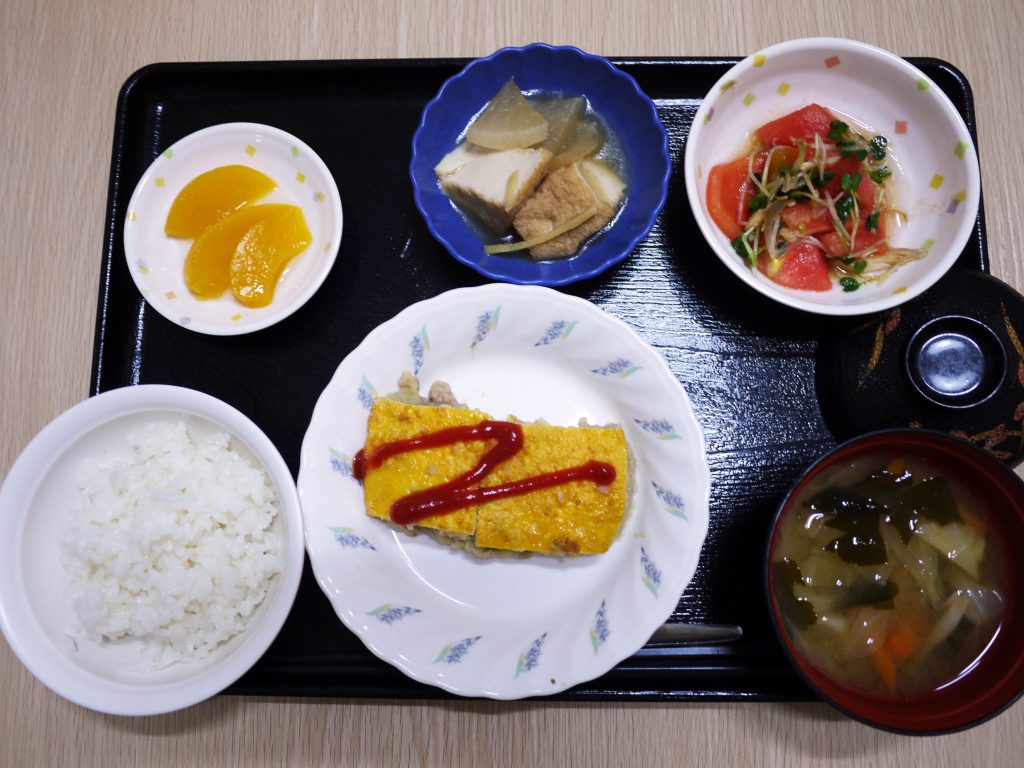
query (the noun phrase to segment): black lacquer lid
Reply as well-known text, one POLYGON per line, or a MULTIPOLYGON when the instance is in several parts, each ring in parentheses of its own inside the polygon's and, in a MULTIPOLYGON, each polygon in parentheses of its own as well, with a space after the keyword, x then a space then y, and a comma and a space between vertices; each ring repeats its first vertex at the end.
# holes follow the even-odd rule
POLYGON ((991 275, 975 272, 953 272, 920 297, 890 311, 851 324, 847 331, 823 342, 818 353, 817 386, 827 424, 839 440, 887 427, 923 427, 950 433, 984 449, 1012 467, 1024 459, 1024 297, 991 275))

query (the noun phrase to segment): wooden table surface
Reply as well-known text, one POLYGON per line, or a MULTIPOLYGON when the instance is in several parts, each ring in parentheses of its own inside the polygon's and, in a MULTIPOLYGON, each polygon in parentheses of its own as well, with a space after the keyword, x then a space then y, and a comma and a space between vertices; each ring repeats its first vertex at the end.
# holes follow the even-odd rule
MULTIPOLYGON (((935 56, 963 70, 974 89, 991 271, 1020 290, 1024 287, 1021 170, 1024 166, 1021 35, 1024 31, 1024 5, 1018 0, 793 0, 613 2, 606 0, 363 0, 150 0, 146 4, 99 0, 0 0, 0 238, 0 471, 6 473, 20 451, 49 420, 88 395, 115 102, 120 85, 136 68, 155 61, 306 59, 479 56, 503 46, 538 41, 572 44, 605 56, 742 55, 786 39, 817 35, 854 37, 908 56, 935 56)), ((988 766, 1021 764, 1024 747, 1024 702, 966 733, 930 738, 900 737, 859 725, 821 704, 602 704, 455 702, 436 703, 219 697, 177 714, 135 719, 98 715, 63 700, 38 683, 0 641, 0 766, 475 765, 820 765, 988 766)))

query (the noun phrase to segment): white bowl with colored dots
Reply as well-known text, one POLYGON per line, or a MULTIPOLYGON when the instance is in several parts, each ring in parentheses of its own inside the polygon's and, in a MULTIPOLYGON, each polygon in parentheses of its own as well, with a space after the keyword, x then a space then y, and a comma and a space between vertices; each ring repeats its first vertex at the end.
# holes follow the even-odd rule
POLYGON ((124 226, 124 249, 129 271, 143 296, 153 309, 176 324, 196 332, 215 335, 238 335, 263 329, 294 313, 314 294, 329 274, 337 255, 342 233, 342 207, 337 185, 325 164, 309 146, 289 133, 270 126, 253 123, 226 123, 205 128, 189 135, 164 150, 148 168, 136 186, 126 212, 124 226), (216 299, 197 299, 185 283, 184 263, 193 240, 168 237, 164 229, 169 211, 177 195, 189 182, 207 171, 226 165, 246 165, 272 178, 277 188, 254 203, 283 203, 300 206, 313 239, 310 246, 289 261, 276 286, 274 297, 268 306, 252 309, 238 302, 229 290, 216 299))
POLYGON ((976 223, 981 191, 979 165, 973 140, 960 114, 939 87, 914 66, 890 52, 860 42, 836 38, 806 38, 774 45, 741 60, 716 83, 698 109, 685 149, 684 176, 689 202, 699 228, 714 252, 732 273, 757 291, 788 306, 815 313, 831 315, 859 315, 888 309, 917 296, 941 278, 959 258, 976 223), (878 281, 863 281, 853 290, 845 290, 834 277, 831 290, 813 291, 783 287, 747 264, 712 219, 708 209, 708 174, 713 167, 746 155, 751 149, 754 129, 813 103, 821 105, 866 136, 881 135, 888 139, 886 162, 893 174, 885 181, 893 208, 903 212, 905 217, 888 216, 887 238, 890 248, 920 249, 925 255, 901 265, 878 281))

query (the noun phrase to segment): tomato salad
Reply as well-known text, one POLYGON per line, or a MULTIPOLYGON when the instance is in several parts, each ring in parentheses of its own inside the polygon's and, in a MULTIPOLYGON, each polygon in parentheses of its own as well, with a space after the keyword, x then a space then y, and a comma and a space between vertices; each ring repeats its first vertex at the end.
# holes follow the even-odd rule
POLYGON ((752 150, 748 154, 713 168, 708 175, 707 206, 711 218, 729 239, 739 256, 783 287, 814 291, 831 290, 834 276, 844 291, 855 291, 864 283, 880 280, 901 264, 927 255, 922 249, 896 249, 887 245, 886 228, 905 215, 892 206, 886 181, 891 177, 886 138, 880 135, 865 135, 817 104, 811 104, 754 130, 752 150))

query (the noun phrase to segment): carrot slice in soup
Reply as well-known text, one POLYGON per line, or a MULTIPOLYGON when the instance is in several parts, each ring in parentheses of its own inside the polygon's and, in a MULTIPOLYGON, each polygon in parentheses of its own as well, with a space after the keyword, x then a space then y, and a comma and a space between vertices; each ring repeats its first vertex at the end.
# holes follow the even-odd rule
POLYGON ((897 675, 897 668, 896 663, 891 654, 885 646, 879 646, 871 657, 874 665, 887 690, 894 694, 896 689, 897 675))
POLYGON ((921 635, 915 632, 907 626, 904 625, 897 628, 885 642, 885 647, 896 661, 902 662, 909 658, 917 649, 920 645, 923 639, 921 635))

